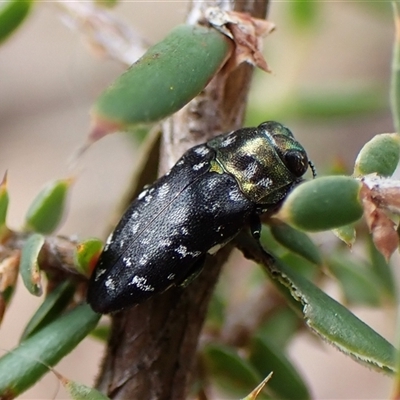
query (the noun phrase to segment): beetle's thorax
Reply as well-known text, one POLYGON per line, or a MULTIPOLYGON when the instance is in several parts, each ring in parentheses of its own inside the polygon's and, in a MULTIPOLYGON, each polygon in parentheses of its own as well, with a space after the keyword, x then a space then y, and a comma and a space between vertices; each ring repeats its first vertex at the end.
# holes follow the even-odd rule
MULTIPOLYGON (((227 136, 218 137, 207 144, 216 151, 216 158, 215 162, 220 166, 221 171, 231 174, 237 181, 242 191, 247 198, 257 204, 274 204, 281 200, 285 195, 296 179, 283 162, 276 150, 277 145, 273 136, 264 131, 261 133, 258 129, 249 128, 233 132, 227 136)), ((217 171, 218 167, 213 169, 217 171)))

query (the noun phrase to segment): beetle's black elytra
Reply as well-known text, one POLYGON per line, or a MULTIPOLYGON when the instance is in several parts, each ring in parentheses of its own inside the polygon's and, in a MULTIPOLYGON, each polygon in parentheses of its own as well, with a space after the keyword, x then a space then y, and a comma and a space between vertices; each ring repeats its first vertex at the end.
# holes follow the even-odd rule
POLYGON ((95 311, 107 314, 139 303, 158 293, 162 292, 171 286, 181 284, 198 272, 206 254, 213 254, 235 237, 244 226, 259 220, 258 215, 275 208, 301 179, 309 165, 307 154, 288 129, 277 122, 268 121, 255 128, 245 128, 222 135, 188 150, 169 172, 143 191, 132 203, 107 241, 89 283, 87 300, 95 311))

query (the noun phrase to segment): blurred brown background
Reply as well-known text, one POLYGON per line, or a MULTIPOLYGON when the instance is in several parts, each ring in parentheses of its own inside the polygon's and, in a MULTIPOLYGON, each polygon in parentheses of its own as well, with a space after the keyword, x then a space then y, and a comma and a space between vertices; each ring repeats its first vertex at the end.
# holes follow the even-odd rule
MULTIPOLYGON (((100 91, 124 69, 115 62, 93 58, 77 33, 68 29, 61 21, 55 3, 38 3, 29 19, 15 35, 0 48, 0 174, 8 169, 11 201, 8 222, 11 227, 20 227, 27 208, 39 189, 48 181, 69 175, 68 162, 73 153, 84 140, 88 130, 90 105, 100 91)), ((389 85, 393 26, 387 2, 376 3, 376 10, 349 2, 324 3, 318 21, 318 28, 305 41, 293 31, 288 20, 284 2, 271 2, 270 17, 279 27, 265 42, 265 53, 273 73, 269 75, 258 73, 252 100, 259 113, 263 106, 269 110, 286 96, 290 96, 294 87, 345 87, 374 82, 388 92, 389 85)), ((103 235, 111 214, 123 191, 135 162, 134 147, 124 134, 117 134, 101 140, 91 148, 80 163, 80 172, 71 194, 69 215, 60 232, 81 238, 103 235)), ((291 346, 291 355, 310 385, 316 399, 385 399, 390 391, 390 379, 370 371, 319 341, 300 335, 291 346)), ((393 130, 389 109, 353 118, 309 121, 282 117, 307 149, 319 170, 337 155, 351 166, 361 145, 375 134, 393 130)), ((187 8, 186 2, 123 2, 114 11, 153 42, 160 39, 173 27, 184 20, 187 8)), ((41 301, 28 294, 20 284, 0 331, 0 348, 4 352, 14 347, 26 322, 41 301)), ((102 354, 102 345, 89 338, 55 368, 69 378, 91 385, 102 354)), ((393 340, 394 311, 355 309, 356 314, 387 338, 393 340)), ((51 399, 68 397, 52 374, 48 374, 39 384, 21 397, 27 399, 51 399)))

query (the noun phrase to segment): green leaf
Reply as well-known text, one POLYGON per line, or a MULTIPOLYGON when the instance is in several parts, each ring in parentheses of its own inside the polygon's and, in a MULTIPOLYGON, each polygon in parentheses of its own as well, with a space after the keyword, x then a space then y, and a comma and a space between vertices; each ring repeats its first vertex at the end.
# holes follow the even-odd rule
POLYGON ((327 177, 317 178, 300 185, 290 193, 276 217, 300 230, 313 231, 327 230, 339 227, 356 221, 361 218, 363 211, 359 198, 359 194, 362 184, 353 178, 344 176, 329 176, 327 177))
POLYGON ((254 106, 250 108, 246 120, 246 125, 251 126, 257 125, 258 122, 269 119, 280 120, 286 120, 289 118, 295 118, 312 121, 322 120, 326 123, 327 120, 336 120, 339 118, 348 118, 365 116, 375 112, 386 110, 388 106, 387 97, 387 92, 382 90, 381 85, 374 84, 366 87, 357 88, 353 88, 347 83, 342 86, 335 85, 334 89, 324 86, 310 88, 294 93, 283 101, 272 104, 269 104, 268 111, 260 106, 254 106))
POLYGON ((232 41, 214 29, 202 26, 182 25, 177 27, 163 40, 150 48, 131 68, 122 75, 96 100, 92 112, 94 127, 90 136, 95 140, 106 133, 124 129, 133 124, 154 122, 174 113, 181 108, 201 91, 224 64, 233 49, 232 41))
POLYGON ((333 254, 327 261, 330 272, 337 278, 342 288, 347 301, 350 304, 366 305, 375 307, 380 305, 380 287, 376 284, 376 280, 373 274, 363 265, 354 261, 342 254, 333 254))
POLYGON ((362 176, 373 173, 377 173, 379 175, 388 177, 392 176, 399 162, 400 156, 400 136, 397 134, 388 134, 381 134, 377 135, 364 145, 358 155, 355 163, 354 172, 354 176, 362 176))
POLYGON ((272 395, 274 399, 286 399, 290 400, 299 399, 311 399, 306 385, 296 369, 288 359, 280 347, 276 346, 264 337, 254 337, 251 342, 249 359, 252 364, 263 377, 273 370, 273 375, 266 388, 268 393, 272 395))
POLYGON ((0 397, 10 399, 14 398, 19 395, 39 380, 43 375, 49 371, 48 366, 53 366, 58 362, 74 348, 93 330, 101 316, 93 312, 89 305, 85 304, 77 307, 54 321, 24 341, 16 348, 0 358, 0 397))
POLYGON ((94 238, 90 238, 77 244, 74 254, 74 261, 77 270, 85 276, 89 277, 94 269, 103 247, 103 243, 100 239, 94 238))
MULTIPOLYGON (((209 374, 209 377, 216 386, 226 393, 237 398, 246 396, 253 388, 257 386, 261 379, 256 370, 252 367, 248 361, 240 357, 233 348, 217 344, 209 344, 204 347, 202 352, 204 364, 209 374)), ((266 397, 261 396, 258 398, 262 399, 266 397)))
POLYGON ((91 337, 92 337, 102 342, 107 342, 110 336, 111 332, 111 327, 109 324, 105 324, 99 323, 101 324, 97 325, 95 329, 90 333, 91 337))
POLYGON ((359 319, 346 308, 330 297, 309 281, 299 275, 276 259, 275 265, 267 271, 275 280, 283 291, 302 305, 305 320, 308 326, 321 337, 342 351, 361 363, 385 372, 393 372, 395 364, 395 348, 375 331, 359 319))
POLYGON ((33 234, 28 237, 22 248, 20 264, 20 271, 23 282, 28 291, 32 294, 38 296, 42 295, 42 289, 40 271, 38 263, 38 256, 41 249, 45 241, 44 235, 39 234, 33 234))
POLYGON ((295 334, 300 322, 298 315, 290 308, 286 307, 278 310, 267 319, 256 332, 257 337, 266 338, 278 348, 284 349, 295 334))
POLYGON ((284 263, 300 274, 304 277, 312 281, 317 277, 318 272, 321 272, 321 269, 314 264, 303 258, 293 253, 288 253, 279 257, 284 263))
POLYGON ((25 19, 29 13, 30 9, 33 4, 33 1, 27 0, 2 0, 0 3, 0 44, 11 35, 19 26, 25 19))
POLYGON ((46 186, 36 197, 29 208, 25 220, 25 230, 29 231, 33 231, 45 234, 50 234, 57 228, 63 216, 68 190, 72 182, 72 179, 61 179, 53 182, 46 186))
POLYGON ((303 257, 307 260, 316 265, 321 265, 323 261, 322 262, 322 257, 318 248, 306 234, 295 229, 286 224, 279 222, 274 222, 271 226, 271 232, 276 240, 282 245, 293 252, 303 257))
POLYGON ((334 229, 332 231, 334 234, 336 236, 345 243, 346 243, 347 246, 352 247, 355 242, 356 238, 356 231, 354 227, 354 225, 350 224, 349 225, 345 225, 334 229))
POLYGON ((75 287, 71 282, 65 281, 52 291, 45 299, 26 326, 21 337, 20 342, 28 338, 46 326, 60 316, 60 315, 65 309, 74 295, 75 287))
POLYGON ((94 388, 81 384, 80 383, 63 378, 61 381, 69 394, 72 400, 110 400, 110 398, 94 388))
POLYGON ((320 12, 320 5, 317 1, 303 0, 294 0, 287 3, 290 18, 292 22, 293 28, 297 35, 299 30, 308 29, 314 27, 319 20, 320 12))
POLYGON ((118 0, 95 0, 97 4, 101 6, 110 8, 116 6, 118 4, 118 0))
POLYGON ((377 283, 379 283, 382 289, 384 295, 388 300, 392 302, 396 301, 396 288, 395 279, 391 268, 389 264, 385 259, 385 258, 376 248, 369 235, 367 239, 368 251, 370 257, 371 267, 377 283))

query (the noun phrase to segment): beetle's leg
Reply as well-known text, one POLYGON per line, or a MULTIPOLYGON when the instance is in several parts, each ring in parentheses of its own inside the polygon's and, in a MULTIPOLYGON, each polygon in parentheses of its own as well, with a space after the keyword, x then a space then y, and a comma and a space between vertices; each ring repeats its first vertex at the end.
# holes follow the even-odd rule
POLYGON ((187 287, 190 283, 196 279, 202 270, 203 268, 206 257, 206 254, 200 256, 198 260, 192 265, 187 273, 181 280, 176 283, 177 286, 183 287, 187 287))
POLYGON ((251 233, 255 240, 258 241, 259 241, 261 232, 261 223, 260 219, 258 215, 254 213, 254 214, 251 215, 249 223, 250 223, 250 227, 251 233))

